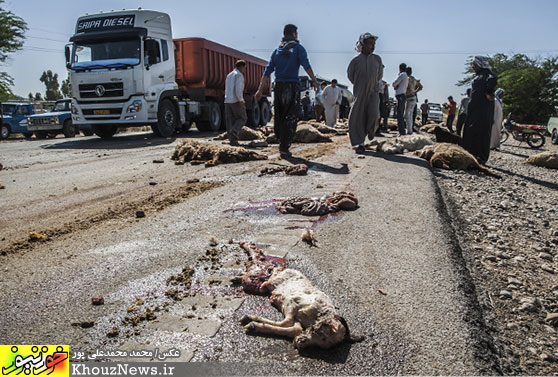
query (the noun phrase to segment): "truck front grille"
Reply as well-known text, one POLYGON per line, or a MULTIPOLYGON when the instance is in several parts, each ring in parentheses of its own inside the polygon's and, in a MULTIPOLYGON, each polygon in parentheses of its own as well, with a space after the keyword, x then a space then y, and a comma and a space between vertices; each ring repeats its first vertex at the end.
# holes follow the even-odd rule
POLYGON ((31 125, 49 125, 53 124, 52 122, 52 118, 33 118, 31 122, 31 125))
POLYGON ((97 84, 79 84, 80 98, 99 98, 120 97, 124 96, 123 83, 101 83, 97 84))

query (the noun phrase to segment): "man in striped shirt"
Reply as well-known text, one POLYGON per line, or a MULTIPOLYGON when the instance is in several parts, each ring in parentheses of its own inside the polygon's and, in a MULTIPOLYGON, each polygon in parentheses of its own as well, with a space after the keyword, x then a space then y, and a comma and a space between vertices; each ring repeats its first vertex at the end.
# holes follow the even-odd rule
POLYGON ((235 63, 235 69, 227 76, 225 84, 225 111, 227 135, 232 146, 238 146, 238 134, 241 128, 246 124, 247 116, 244 98, 244 73, 246 66, 246 61, 240 60, 235 63))

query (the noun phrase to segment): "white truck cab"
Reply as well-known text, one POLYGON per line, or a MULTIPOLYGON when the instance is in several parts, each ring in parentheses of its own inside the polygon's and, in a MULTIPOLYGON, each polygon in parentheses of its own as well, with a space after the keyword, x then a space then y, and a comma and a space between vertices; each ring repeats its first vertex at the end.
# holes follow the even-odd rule
POLYGON ((74 124, 91 124, 95 133, 101 137, 110 137, 121 127, 150 124, 157 135, 169 136, 175 131, 179 110, 174 102, 163 100, 177 95, 178 86, 175 80, 175 61, 170 18, 168 14, 155 11, 138 9, 108 12, 82 16, 77 21, 75 33, 70 39, 71 44, 66 46, 66 61, 72 89, 72 119, 74 124))

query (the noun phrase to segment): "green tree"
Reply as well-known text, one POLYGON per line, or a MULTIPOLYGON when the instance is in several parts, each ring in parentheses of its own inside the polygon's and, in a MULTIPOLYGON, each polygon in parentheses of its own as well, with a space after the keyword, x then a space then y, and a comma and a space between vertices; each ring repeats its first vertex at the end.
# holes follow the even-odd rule
POLYGON ((28 99, 31 101, 35 100, 34 99, 34 97, 33 93, 30 92, 28 95, 28 99))
MULTIPOLYGON (((492 71, 498 78, 498 87, 504 88, 504 117, 511 112, 513 120, 523 123, 529 123, 546 124, 558 107, 558 58, 532 59, 522 54, 510 56, 503 54, 497 54, 488 58, 492 71)), ((475 74, 471 67, 472 58, 469 58, 466 63, 465 77, 459 81, 457 85, 468 86, 474 80, 475 74)))
POLYGON ((60 85, 58 81, 58 74, 54 73, 50 70, 42 72, 43 73, 39 80, 45 84, 46 88, 45 100, 49 101, 53 101, 62 98, 60 91, 60 85))
POLYGON ((41 93, 37 92, 35 95, 35 101, 43 101, 43 99, 41 93))
POLYGON ((69 78, 66 79, 62 81, 61 90, 62 93, 65 98, 71 97, 71 85, 69 81, 69 78))
MULTIPOLYGON (((17 51, 22 48, 24 41, 27 25, 24 20, 11 12, 5 10, 2 6, 5 0, 0 0, 0 64, 5 62, 8 58, 8 54, 17 51)), ((0 72, 0 100, 5 100, 13 94, 10 88, 13 86, 13 79, 5 72, 0 72)))

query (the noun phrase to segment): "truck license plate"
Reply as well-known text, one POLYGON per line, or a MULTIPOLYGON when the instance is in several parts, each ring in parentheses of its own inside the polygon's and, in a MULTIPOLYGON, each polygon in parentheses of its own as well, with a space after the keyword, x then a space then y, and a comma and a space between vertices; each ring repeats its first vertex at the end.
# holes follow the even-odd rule
POLYGON ((97 115, 110 115, 110 110, 106 109, 101 109, 103 110, 94 110, 94 114, 97 115))

